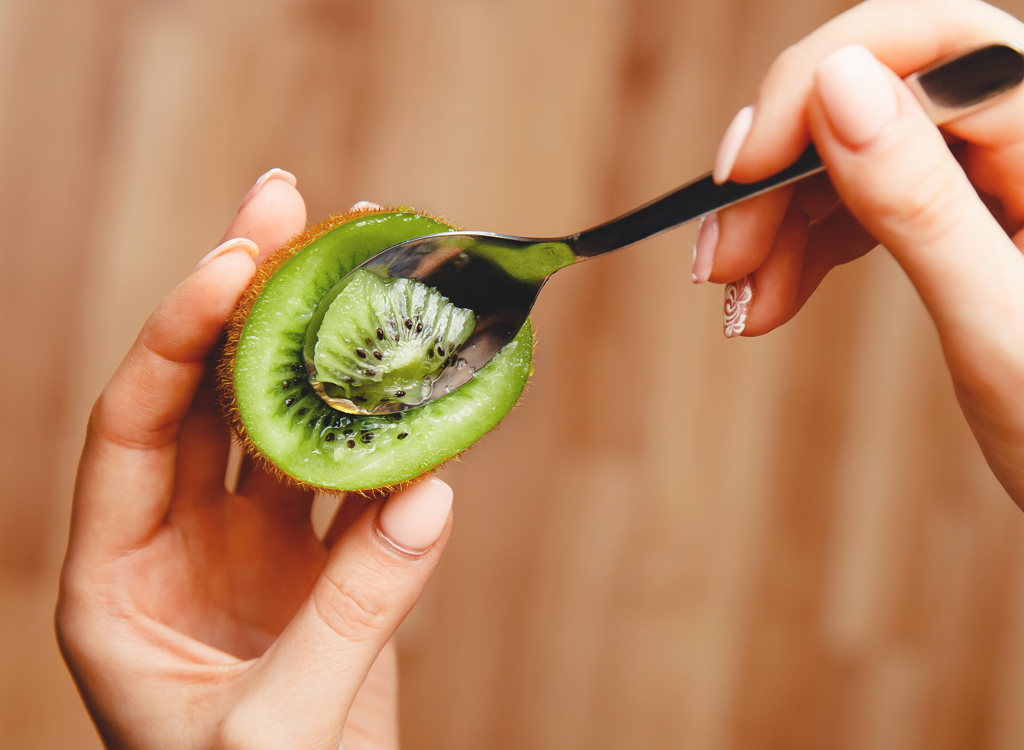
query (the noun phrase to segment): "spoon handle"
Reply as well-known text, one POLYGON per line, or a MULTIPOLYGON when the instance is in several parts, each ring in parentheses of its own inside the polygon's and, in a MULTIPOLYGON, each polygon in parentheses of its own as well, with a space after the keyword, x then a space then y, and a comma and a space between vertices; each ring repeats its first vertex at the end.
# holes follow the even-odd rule
MULTIPOLYGON (((628 213, 569 238, 579 258, 589 258, 611 252, 707 214, 825 170, 813 142, 793 164, 774 175, 758 182, 744 184, 728 181, 719 185, 714 182, 710 172, 628 213)), ((940 125, 993 103, 995 99, 1019 86, 1024 79, 1024 53, 1010 44, 993 44, 946 58, 910 75, 904 79, 934 123, 940 125)))

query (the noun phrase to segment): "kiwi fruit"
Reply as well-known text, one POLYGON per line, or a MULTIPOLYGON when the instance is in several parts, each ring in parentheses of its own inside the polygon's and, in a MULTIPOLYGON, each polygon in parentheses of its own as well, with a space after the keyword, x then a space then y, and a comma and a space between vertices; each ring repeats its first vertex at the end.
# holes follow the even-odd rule
MULTIPOLYGON (((361 209, 331 218, 301 233, 259 267, 229 321, 217 371, 223 408, 246 453, 285 479, 317 489, 344 491, 398 487, 457 455, 494 427, 518 401, 531 370, 533 339, 529 320, 513 341, 467 383, 438 400, 401 412, 379 415, 353 415, 336 410, 318 396, 307 379, 303 355, 307 328, 320 302, 358 265, 387 248, 411 238, 456 229, 442 220, 402 207, 395 209, 361 209)), ((320 382, 369 411, 378 403, 393 401, 415 404, 474 328, 473 312, 456 307, 435 290, 410 280, 383 281, 369 273, 357 273, 330 305, 319 327, 314 360, 320 382)))

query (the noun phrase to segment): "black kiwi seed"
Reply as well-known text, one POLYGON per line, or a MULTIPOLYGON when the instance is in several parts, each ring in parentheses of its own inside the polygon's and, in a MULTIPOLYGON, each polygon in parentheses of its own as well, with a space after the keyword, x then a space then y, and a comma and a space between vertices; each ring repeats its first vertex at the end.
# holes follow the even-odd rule
POLYGON ((301 408, 298 412, 298 416, 303 416, 307 411, 307 409, 305 408, 301 408))
POLYGON ((415 331, 418 333, 422 332, 423 328, 423 324, 421 323, 417 323, 415 331))
POLYGON ((372 340, 369 338, 364 338, 364 341, 367 346, 372 346, 372 340))
POLYGON ((396 328, 396 323, 394 320, 390 320, 390 318, 388 322, 391 328, 394 329, 396 328))
POLYGON ((291 381, 287 380, 283 381, 282 386, 285 389, 289 389, 292 385, 291 381))
POLYGON ((349 449, 354 448, 356 444, 354 440, 348 440, 346 444, 349 449))
POLYGON ((286 399, 285 398, 284 404, 289 407, 294 404, 295 400, 295 399, 290 397, 286 399))
POLYGON ((360 440, 365 444, 370 443, 374 437, 374 433, 370 432, 366 432, 361 435, 360 440))
POLYGON ((360 358, 365 359, 366 359, 367 355, 365 351, 361 348, 356 348, 355 352, 360 358))
POLYGON ((291 370, 297 372, 301 370, 303 366, 302 365, 297 363, 293 363, 291 366, 291 370))
POLYGON ((434 344, 440 344, 442 340, 442 338, 441 336, 437 336, 434 341, 434 344))
POLYGON ((372 368, 370 368, 365 371, 366 376, 373 377, 376 375, 376 370, 372 368))
POLYGON ((373 350, 373 356, 378 360, 383 360, 383 356, 381 352, 377 350, 373 350))
POLYGON ((400 441, 401 440, 407 437, 410 434, 406 431, 401 432, 397 437, 400 441))
POLYGON ((445 352, 444 348, 440 346, 438 346, 436 352, 437 350, 437 356, 444 356, 445 352))
POLYGON ((393 394, 397 397, 402 397, 406 395, 406 392, 403 390, 398 390, 393 394))
POLYGON ((409 318, 405 319, 404 324, 407 329, 411 329, 413 326, 413 321, 409 318))
POLYGON ((328 433, 325 437, 325 441, 328 442, 334 442, 336 438, 336 437, 335 433, 328 433))
POLYGON ((382 329, 377 327, 376 332, 376 336, 379 341, 383 341, 384 337, 384 333, 382 329))
POLYGON ((343 434, 345 435, 343 436, 349 437, 353 435, 354 434, 354 430, 350 429, 346 429, 343 434))
POLYGON ((400 341, 400 337, 398 334, 394 334, 394 339, 396 343, 400 341))
POLYGON ((347 376, 343 379, 348 383, 354 383, 354 378, 351 377, 351 376, 347 376))

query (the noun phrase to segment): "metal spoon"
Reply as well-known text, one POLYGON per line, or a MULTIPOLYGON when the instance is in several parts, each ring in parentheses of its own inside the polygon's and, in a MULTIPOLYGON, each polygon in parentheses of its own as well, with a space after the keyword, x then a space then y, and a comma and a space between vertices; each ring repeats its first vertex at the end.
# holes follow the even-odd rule
MULTIPOLYGON (((352 275, 343 278, 325 298, 312 317, 304 349, 305 363, 313 389, 333 408, 353 414, 386 413, 411 409, 441 397, 467 382, 518 334, 547 278, 564 267, 609 253, 724 207, 824 170, 813 143, 791 166, 760 182, 715 184, 709 173, 618 218, 571 236, 552 239, 536 239, 477 232, 453 232, 420 237, 389 248, 358 267, 387 279, 406 277, 436 288, 456 306, 474 310, 477 325, 451 364, 439 374, 428 397, 417 404, 384 403, 368 413, 348 399, 329 395, 318 379, 312 356, 319 326, 328 307, 352 275)), ((904 79, 937 126, 988 105, 1024 82, 1024 54, 1010 44, 994 44, 942 59, 904 79)))

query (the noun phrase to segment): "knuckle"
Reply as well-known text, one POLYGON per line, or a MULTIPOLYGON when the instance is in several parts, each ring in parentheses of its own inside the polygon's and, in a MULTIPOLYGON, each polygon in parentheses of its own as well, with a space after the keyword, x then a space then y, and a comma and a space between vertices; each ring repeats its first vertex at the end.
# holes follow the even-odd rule
POLYGON ((375 583, 372 576, 364 571, 349 575, 339 580, 328 574, 324 576, 315 588, 313 594, 313 603, 319 619, 334 633, 347 640, 357 641, 381 629, 382 623, 387 622, 390 608, 388 595, 379 583, 375 583))
POLYGON ((880 202, 876 209, 883 222, 915 238, 918 243, 927 243, 945 235, 961 220, 966 204, 961 175, 955 167, 943 159, 932 159, 922 168, 907 173, 911 180, 893 180, 887 183, 880 202))

